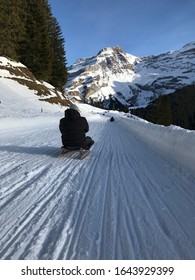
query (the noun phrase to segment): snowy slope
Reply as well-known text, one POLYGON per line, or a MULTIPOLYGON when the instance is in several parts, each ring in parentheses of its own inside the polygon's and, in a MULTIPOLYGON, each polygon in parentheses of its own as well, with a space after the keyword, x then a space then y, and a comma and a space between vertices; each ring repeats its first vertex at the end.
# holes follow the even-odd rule
POLYGON ((195 146, 195 132, 173 127, 166 127, 154 125, 130 116, 114 112, 105 113, 87 105, 80 105, 81 114, 87 117, 90 127, 90 135, 95 141, 91 155, 82 161, 72 159, 58 158, 61 142, 58 126, 59 120, 63 115, 63 108, 45 103, 42 114, 40 110, 40 101, 22 96, 22 101, 14 83, 7 81, 7 85, 0 92, 1 107, 0 124, 1 134, 0 155, 0 259, 195 259, 195 146), (115 123, 109 121, 111 115, 115 116, 115 123))
POLYGON ((34 111, 40 111, 41 108, 48 107, 45 101, 56 104, 60 104, 67 105, 68 101, 64 97, 62 93, 58 91, 51 85, 43 81, 37 80, 30 70, 24 65, 18 62, 12 60, 5 57, 0 56, 0 97, 1 107, 0 116, 6 107, 5 114, 9 112, 14 108, 18 110, 17 108, 22 108, 22 112, 31 110, 32 104, 34 104, 34 111), (15 107, 16 98, 18 103, 15 107), (17 97, 21 97, 18 100, 17 97), (25 102, 26 99, 29 102, 25 102), (42 100, 42 102, 39 101, 42 100))

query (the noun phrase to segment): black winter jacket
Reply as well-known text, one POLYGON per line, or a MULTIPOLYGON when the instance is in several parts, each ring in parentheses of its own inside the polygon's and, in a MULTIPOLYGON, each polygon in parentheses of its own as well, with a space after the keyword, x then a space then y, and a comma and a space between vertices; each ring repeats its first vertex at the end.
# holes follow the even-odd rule
POLYGON ((75 147, 80 147, 82 146, 85 139, 85 133, 89 131, 89 126, 87 121, 85 117, 81 117, 79 112, 73 109, 67 109, 65 112, 65 117, 60 120, 59 128, 61 133, 62 133, 62 142, 64 146, 75 147))

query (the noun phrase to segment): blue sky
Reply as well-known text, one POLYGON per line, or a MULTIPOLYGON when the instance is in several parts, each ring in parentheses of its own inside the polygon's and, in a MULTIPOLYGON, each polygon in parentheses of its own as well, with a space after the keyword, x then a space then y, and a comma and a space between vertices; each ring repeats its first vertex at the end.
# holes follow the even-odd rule
POLYGON ((95 55, 104 47, 113 47, 117 45, 121 47, 124 51, 139 57, 150 55, 155 55, 172 50, 177 50, 187 43, 195 40, 195 0, 115 0, 48 0, 51 7, 53 16, 55 16, 61 27, 65 43, 66 56, 68 65, 74 64, 78 58, 89 57, 95 55))

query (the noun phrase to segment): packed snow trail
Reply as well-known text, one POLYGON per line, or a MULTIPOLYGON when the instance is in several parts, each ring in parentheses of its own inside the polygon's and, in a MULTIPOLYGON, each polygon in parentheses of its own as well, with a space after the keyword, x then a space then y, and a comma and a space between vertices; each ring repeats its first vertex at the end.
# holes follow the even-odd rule
MULTIPOLYGON (((195 259, 195 178, 192 172, 168 160, 154 149, 131 129, 127 129, 126 123, 117 118, 113 123, 109 123, 109 118, 96 113, 89 115, 90 135, 95 141, 91 154, 82 161, 64 158, 57 158, 61 144, 57 120, 46 125, 41 124, 1 133, 0 156, 0 259, 6 259, 195 259)), ((133 126, 133 120, 129 120, 133 126)))

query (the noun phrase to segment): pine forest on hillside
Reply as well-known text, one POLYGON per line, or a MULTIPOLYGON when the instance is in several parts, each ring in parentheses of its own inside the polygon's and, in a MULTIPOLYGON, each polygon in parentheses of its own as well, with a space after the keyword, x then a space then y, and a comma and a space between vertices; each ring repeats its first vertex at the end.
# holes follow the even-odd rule
POLYGON ((46 81, 52 84, 53 86, 62 91, 67 79, 66 54, 64 46, 65 41, 62 35, 61 29, 55 17, 52 15, 51 8, 47 0, 0 0, 0 7, 1 14, 0 19, 0 56, 5 56, 21 62, 29 68, 36 77, 38 79, 46 81))
POLYGON ((182 127, 186 129, 195 130, 195 100, 194 96, 195 90, 195 85, 191 85, 178 90, 171 94, 161 96, 155 100, 151 102, 148 106, 144 108, 132 109, 131 112, 136 115, 150 122, 163 125, 168 126, 172 124, 182 127))

